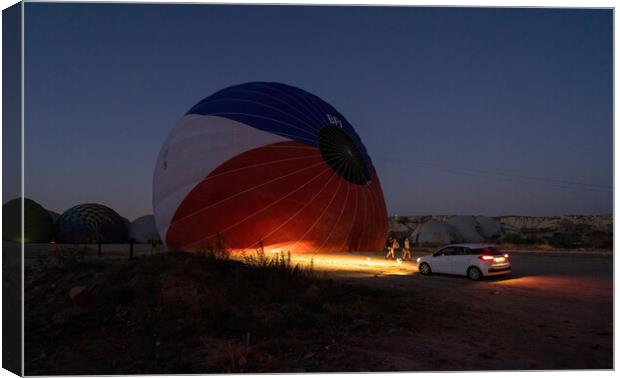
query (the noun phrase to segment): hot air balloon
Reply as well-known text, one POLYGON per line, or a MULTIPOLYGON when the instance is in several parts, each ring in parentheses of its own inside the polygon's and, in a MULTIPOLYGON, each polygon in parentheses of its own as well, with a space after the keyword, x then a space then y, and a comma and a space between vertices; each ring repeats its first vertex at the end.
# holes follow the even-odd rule
POLYGON ((117 213, 109 207, 99 204, 80 204, 69 209, 63 213, 55 223, 55 240, 59 243, 96 243, 100 241, 103 243, 123 243, 127 241, 128 230, 124 219, 117 213))
POLYGON ((56 213, 57 212, 51 210, 47 210, 52 219, 52 220, 55 224, 56 220, 60 217, 60 214, 56 213))
POLYGON ((145 243, 160 242, 160 238, 157 232, 153 215, 144 215, 134 220, 131 224, 129 230, 129 237, 139 243, 145 243))
POLYGON ((184 115, 170 133, 159 154, 153 180, 153 204, 156 226, 163 241, 169 248, 196 251, 214 244, 218 238, 231 250, 251 250, 261 244, 267 249, 290 251, 294 253, 372 250, 382 249, 387 231, 387 214, 381 186, 375 169, 360 138, 346 118, 332 106, 318 97, 301 89, 278 83, 252 82, 226 88, 200 101, 184 115))
POLYGON ((52 241, 53 231, 53 220, 49 213, 40 205, 36 202, 28 198, 24 198, 24 236, 22 240, 21 229, 22 215, 21 198, 16 198, 3 205, 3 239, 9 241, 29 243, 46 243, 52 241))

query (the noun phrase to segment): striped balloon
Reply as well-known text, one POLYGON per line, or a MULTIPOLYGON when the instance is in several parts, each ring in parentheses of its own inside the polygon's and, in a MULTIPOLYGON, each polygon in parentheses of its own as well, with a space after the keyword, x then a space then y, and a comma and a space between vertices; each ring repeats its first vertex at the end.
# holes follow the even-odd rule
POLYGON ((182 117, 163 145, 159 154, 153 180, 153 203, 156 225, 163 240, 169 248, 196 251, 211 245, 220 237, 225 245, 234 250, 250 250, 262 243, 268 249, 288 250, 296 253, 377 250, 383 248, 387 227, 387 214, 381 186, 374 167, 360 138, 343 115, 319 97, 297 88, 279 83, 252 82, 223 89, 199 102, 182 117))

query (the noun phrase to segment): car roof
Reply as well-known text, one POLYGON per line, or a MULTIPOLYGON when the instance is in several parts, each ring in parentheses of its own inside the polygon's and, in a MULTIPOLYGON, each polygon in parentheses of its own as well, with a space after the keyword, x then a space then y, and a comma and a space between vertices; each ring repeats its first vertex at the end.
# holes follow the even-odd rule
POLYGON ((442 247, 440 248, 453 247, 463 247, 473 249, 485 248, 486 247, 492 246, 491 244, 475 243, 459 243, 455 244, 449 244, 442 247))

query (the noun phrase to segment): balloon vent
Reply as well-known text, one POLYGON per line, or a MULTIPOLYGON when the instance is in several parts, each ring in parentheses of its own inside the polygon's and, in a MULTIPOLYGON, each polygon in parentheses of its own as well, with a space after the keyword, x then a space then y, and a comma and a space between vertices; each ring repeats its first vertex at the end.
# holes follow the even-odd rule
POLYGON ((319 140, 319 144, 321 155, 328 165, 339 175, 350 182, 358 185, 367 184, 370 180, 370 174, 365 162, 356 145, 347 134, 338 127, 331 126, 327 126, 320 129, 319 140))

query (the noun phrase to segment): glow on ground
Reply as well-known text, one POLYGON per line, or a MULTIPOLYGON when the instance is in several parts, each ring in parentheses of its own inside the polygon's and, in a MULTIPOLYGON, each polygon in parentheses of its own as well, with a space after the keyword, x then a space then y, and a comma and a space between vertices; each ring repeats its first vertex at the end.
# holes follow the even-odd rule
MULTIPOLYGON (((344 252, 340 253, 321 253, 291 254, 291 261, 292 265, 298 264, 303 267, 313 266, 314 270, 321 272, 336 273, 348 275, 409 275, 417 271, 417 266, 414 261, 402 261, 401 259, 391 260, 393 259, 386 260, 383 252, 344 252)), ((275 256, 281 251, 273 250, 266 250, 267 256, 275 256)), ((234 258, 241 258, 236 256, 234 258)))

